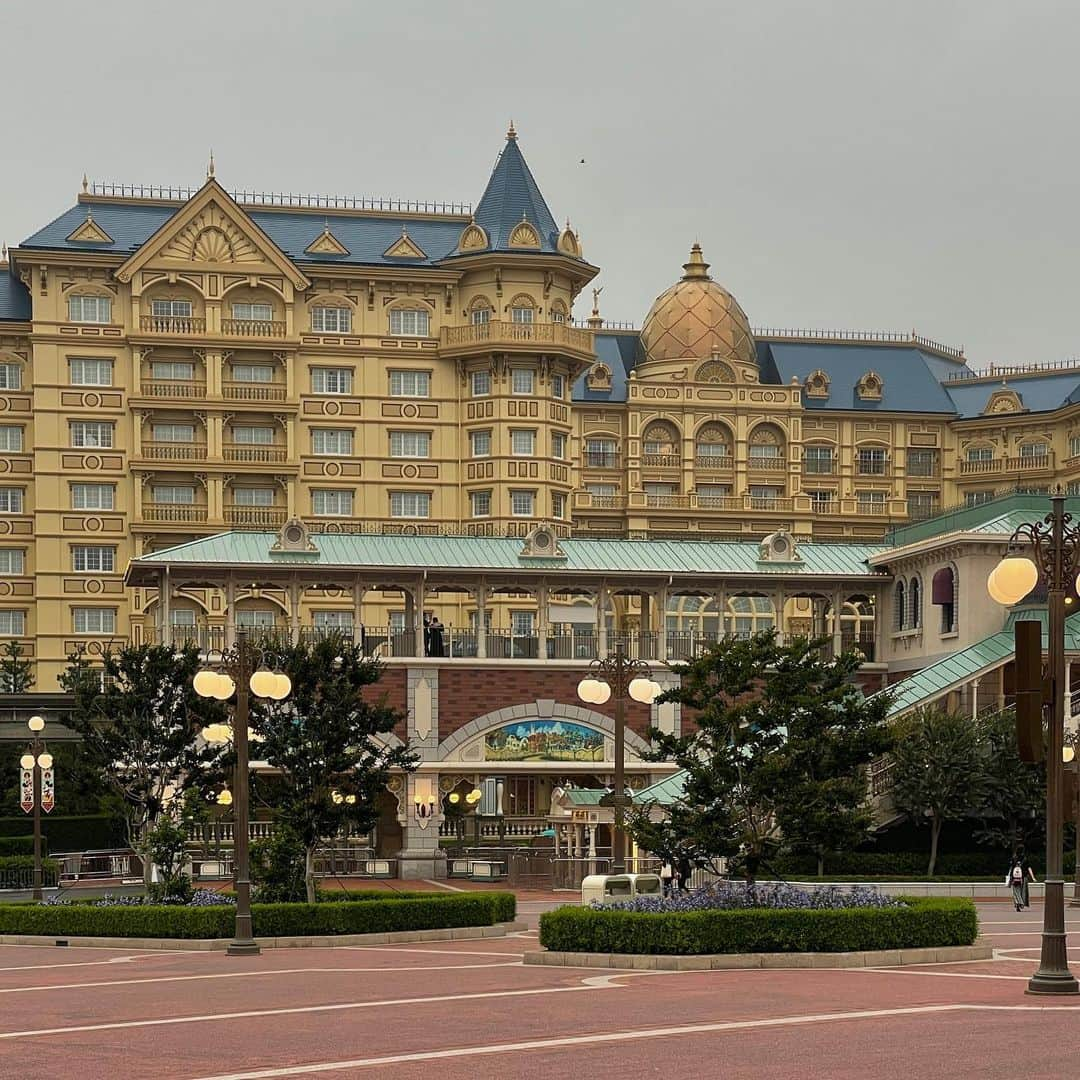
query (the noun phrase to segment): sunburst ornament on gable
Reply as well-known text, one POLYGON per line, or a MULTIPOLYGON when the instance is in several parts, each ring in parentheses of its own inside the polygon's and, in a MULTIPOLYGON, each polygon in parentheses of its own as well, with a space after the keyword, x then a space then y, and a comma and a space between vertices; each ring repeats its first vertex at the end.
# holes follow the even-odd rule
POLYGON ((349 250, 343 245, 331 231, 327 220, 324 226, 324 230, 305 248, 305 253, 311 254, 345 256, 350 254, 349 250))
POLYGON ((472 220, 462 232, 458 244, 459 251, 474 251, 485 250, 490 246, 488 236, 484 229, 472 220))
POLYGON ((1026 411, 1021 396, 1015 391, 1011 389, 998 389, 991 394, 983 410, 983 415, 992 414, 999 415, 1026 411))
POLYGON ((406 226, 402 225, 401 237, 392 244, 384 253, 384 257, 394 258, 425 259, 427 255, 408 234, 406 226))
POLYGON ((86 218, 66 239, 71 242, 106 244, 113 243, 113 238, 93 219, 92 210, 88 208, 86 218))
POLYGON ((531 248, 537 248, 541 246, 539 233, 523 214, 522 219, 510 233, 509 242, 510 247, 531 248))

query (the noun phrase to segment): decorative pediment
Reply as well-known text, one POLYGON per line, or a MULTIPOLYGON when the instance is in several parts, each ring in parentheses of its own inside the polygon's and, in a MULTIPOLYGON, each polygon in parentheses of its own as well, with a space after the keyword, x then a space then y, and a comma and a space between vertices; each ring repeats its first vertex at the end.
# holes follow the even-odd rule
POLYGON ((325 228, 305 250, 307 254, 346 256, 351 253, 334 235, 327 224, 325 228))
POLYGON ((1000 389, 991 394, 983 410, 983 414, 1006 414, 1026 411, 1021 397, 1017 392, 1010 389, 1000 389))
POLYGON ((384 253, 384 257, 392 258, 425 259, 427 254, 409 236, 404 226, 400 239, 394 242, 384 253))
POLYGON ((807 376, 805 383, 805 393, 808 398, 825 399, 829 398, 830 379, 825 371, 818 369, 807 376))
POLYGON ((284 524, 279 531, 276 539, 270 550, 271 554, 280 553, 296 554, 301 553, 318 553, 318 548, 310 538, 307 527, 299 518, 293 518, 284 524))
POLYGON ((539 248, 541 244, 539 234, 536 229, 530 222, 523 218, 512 230, 509 239, 510 247, 529 248, 539 248))
POLYGON ((595 363, 586 376, 586 385, 588 389, 597 390, 610 389, 612 385, 612 373, 610 368, 603 363, 595 363))
POLYGON ((86 219, 67 237, 67 241, 90 243, 108 244, 113 242, 113 238, 93 219, 92 211, 88 209, 86 219))
POLYGON ((783 563, 787 564, 800 563, 802 558, 798 551, 796 543, 790 534, 784 530, 779 530, 764 538, 759 547, 758 562, 783 563))
POLYGON ((732 383, 736 381, 734 371, 727 363, 717 360, 710 360, 700 365, 695 374, 695 381, 699 383, 732 383))
POLYGON ((582 252, 579 237, 571 228, 568 221, 566 228, 562 230, 558 238, 557 245, 557 249, 563 253, 575 257, 582 257, 582 252))
POLYGON ((524 559, 538 558, 551 559, 565 559, 566 555, 560 546, 557 535, 552 527, 545 525, 538 525, 531 530, 524 539, 523 547, 519 554, 519 558, 524 559))
POLYGON ((261 267, 270 267, 285 275, 296 289, 306 289, 311 283, 259 226, 212 177, 198 192, 151 236, 116 272, 117 279, 126 283, 143 267, 155 260, 176 264, 226 266, 245 272, 255 272, 261 267))
POLYGON ((485 250, 490 246, 487 234, 483 228, 472 221, 463 231, 459 240, 458 247, 459 251, 474 251, 485 250))
POLYGON ((860 400, 877 401, 883 400, 883 379, 875 372, 869 371, 860 378, 856 386, 856 391, 860 400))

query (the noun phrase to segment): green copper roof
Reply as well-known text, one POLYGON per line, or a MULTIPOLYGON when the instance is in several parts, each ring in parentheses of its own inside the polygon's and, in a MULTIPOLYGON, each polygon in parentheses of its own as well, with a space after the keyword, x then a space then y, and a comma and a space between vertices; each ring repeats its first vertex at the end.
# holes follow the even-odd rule
POLYGON ((564 796, 572 805, 587 806, 599 805, 604 797, 610 793, 608 789, 567 788, 564 792, 564 796))
POLYGON ((877 545, 802 543, 796 545, 802 560, 796 563, 760 562, 758 542, 707 542, 699 541, 566 539, 559 541, 566 558, 522 558, 523 540, 513 538, 425 537, 373 534, 312 534, 317 553, 271 552, 277 533, 235 531, 201 539, 133 559, 131 569, 164 564, 197 566, 294 566, 364 568, 415 568, 449 570, 529 570, 579 572, 631 572, 664 575, 710 575, 721 574, 852 577, 880 576, 865 561, 884 549, 877 545))
POLYGON ((653 803, 663 806, 669 806, 683 797, 686 774, 684 769, 646 788, 633 794, 632 801, 637 804, 645 805, 653 803))

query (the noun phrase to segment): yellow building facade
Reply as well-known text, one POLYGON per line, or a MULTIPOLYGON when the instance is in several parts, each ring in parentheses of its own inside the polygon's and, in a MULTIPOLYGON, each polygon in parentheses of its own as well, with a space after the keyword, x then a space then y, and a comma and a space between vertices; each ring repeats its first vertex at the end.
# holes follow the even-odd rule
MULTIPOLYGON (((893 526, 1010 489, 1080 483, 1080 406, 1070 400, 1080 367, 976 372, 960 353, 917 336, 754 331, 737 301, 712 277, 699 247, 637 328, 606 325, 598 310, 574 320, 575 304, 598 273, 569 224, 557 227, 511 131, 482 198, 474 208, 228 193, 211 174, 197 192, 85 185, 73 207, 10 252, 0 271, 0 636, 20 643, 37 665, 37 689, 52 690, 69 654, 153 638, 155 593, 123 587, 123 572, 133 556, 232 529, 276 529, 295 517, 315 531, 526 537, 541 523, 563 536, 757 539, 781 529, 802 538, 874 541, 893 526)), ((176 627, 222 625, 230 608, 258 627, 287 611, 286 597, 241 590, 230 598, 209 587, 170 599, 176 627)), ((302 597, 305 625, 353 625, 354 602, 331 591, 302 597)), ((478 616, 468 597, 432 596, 431 607, 459 626, 478 616)), ((496 625, 524 606, 510 593, 487 610, 496 625)), ((378 622, 394 623, 394 599, 388 595, 378 622)), ((636 617, 616 601, 613 619, 636 617)))

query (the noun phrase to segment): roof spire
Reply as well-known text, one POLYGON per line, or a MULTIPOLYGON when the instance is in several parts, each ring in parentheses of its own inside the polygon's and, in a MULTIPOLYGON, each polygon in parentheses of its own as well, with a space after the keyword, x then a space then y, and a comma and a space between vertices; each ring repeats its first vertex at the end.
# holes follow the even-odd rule
POLYGON ((0 263, 6 264, 8 261, 8 250, 5 241, 0 247, 0 263))
POLYGON ((208 167, 207 172, 207 180, 213 179, 215 176, 215 165, 212 147, 210 150, 208 167))
POLYGON ((512 119, 511 118, 506 136, 507 140, 513 141, 517 139, 517 133, 512 119))
POLYGON ((684 274, 682 280, 704 279, 709 280, 709 264, 705 262, 700 244, 695 240, 691 250, 688 262, 683 264, 684 274))
POLYGON ((84 172, 82 179, 82 190, 83 194, 87 194, 89 187, 88 175, 84 172))

